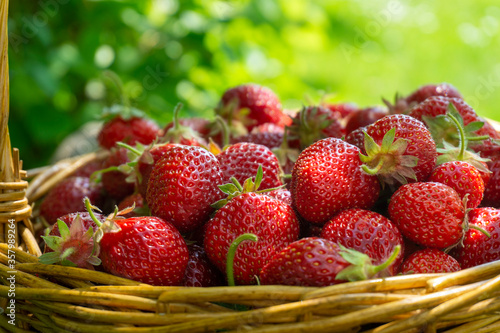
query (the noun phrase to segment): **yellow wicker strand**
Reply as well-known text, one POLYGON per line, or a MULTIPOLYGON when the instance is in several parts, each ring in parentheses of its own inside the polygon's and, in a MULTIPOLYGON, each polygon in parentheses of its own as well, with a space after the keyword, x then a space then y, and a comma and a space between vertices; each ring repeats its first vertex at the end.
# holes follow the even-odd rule
POLYGON ((41 249, 40 249, 36 240, 33 234, 33 232, 29 227, 25 227, 23 224, 19 225, 19 231, 21 235, 21 238, 26 246, 28 250, 28 252, 33 254, 36 256, 41 256, 42 254, 41 249))
MULTIPOLYGON (((7 266, 0 264, 0 277, 4 280, 11 277, 13 275, 15 275, 15 280, 16 284, 25 286, 30 287, 47 288, 54 289, 68 289, 64 287, 54 283, 35 276, 21 271, 17 271, 13 270, 7 266)), ((7 297, 6 294, 2 297, 7 297)))
MULTIPOLYGON (((64 302, 83 304, 92 304, 128 308, 154 312, 156 309, 157 302, 153 300, 135 296, 121 295, 91 292, 64 289, 38 288, 33 288, 17 287, 16 290, 15 298, 21 300, 42 300, 64 302)), ((7 297, 10 288, 6 286, 0 286, 0 296, 7 297)))
POLYGON ((472 333, 477 332, 478 329, 482 328, 500 320, 500 315, 493 315, 487 317, 480 320, 476 320, 471 322, 466 323, 458 327, 447 330, 442 333, 472 333))
POLYGON ((199 301, 230 302, 240 300, 271 300, 294 301, 301 299, 302 295, 318 288, 310 287, 278 286, 234 286, 232 287, 224 287, 198 288, 194 287, 177 289, 165 292, 160 295, 158 299, 159 302, 186 302, 195 298, 199 301))
POLYGON ((308 299, 328 296, 340 294, 366 292, 389 291, 426 287, 429 279, 442 276, 445 274, 415 274, 413 275, 405 275, 383 278, 378 278, 369 280, 353 282, 346 284, 340 284, 319 288, 303 295, 303 299, 308 299))
POLYGON ((185 288, 178 286, 150 286, 146 285, 134 286, 116 285, 110 284, 112 285, 106 285, 92 286, 81 290, 101 292, 105 292, 117 294, 122 294, 138 296, 143 297, 154 298, 158 298, 163 292, 176 289, 185 288))
POLYGON ((428 280, 427 285, 427 291, 430 292, 438 291, 450 286, 464 284, 483 279, 490 278, 494 276, 500 275, 500 260, 492 262, 465 269, 428 280))
POLYGON ((147 287, 149 285, 128 279, 119 277, 106 273, 82 268, 57 265, 49 265, 38 263, 23 263, 17 265, 16 268, 21 271, 33 274, 37 274, 60 277, 64 277, 72 279, 83 280, 103 284, 133 286, 143 286, 147 287))
POLYGON ((489 325, 479 329, 474 332, 475 333, 496 333, 500 332, 500 321, 497 321, 489 325))
POLYGON ((491 314, 500 311, 500 297, 496 297, 489 299, 485 300, 472 305, 471 306, 456 312, 447 315, 442 318, 442 320, 451 321, 456 320, 476 318, 486 314, 491 314))
POLYGON ((276 327, 268 328, 255 328, 253 332, 264 333, 278 333, 284 331, 288 333, 299 332, 313 332, 317 333, 324 332, 341 332, 350 328, 363 325, 377 320, 381 320, 385 318, 390 318, 395 315, 430 307, 435 306, 445 301, 458 296, 476 288, 478 285, 468 285, 426 295, 409 297, 401 300, 375 306, 362 310, 349 313, 331 318, 324 319, 308 322, 303 322, 292 324, 277 325, 276 327))
POLYGON ((8 245, 4 243, 0 243, 0 252, 4 254, 8 254, 9 250, 14 252, 15 261, 23 263, 30 262, 38 262, 38 258, 35 256, 15 248, 10 250, 8 245))
POLYGON ((478 302, 488 298, 496 291, 500 290, 500 275, 495 278, 487 282, 473 290, 467 293, 445 302, 427 311, 425 311, 418 315, 399 322, 388 329, 380 332, 383 333, 397 333, 404 329, 412 327, 424 325, 426 323, 433 322, 438 318, 461 308, 478 302))

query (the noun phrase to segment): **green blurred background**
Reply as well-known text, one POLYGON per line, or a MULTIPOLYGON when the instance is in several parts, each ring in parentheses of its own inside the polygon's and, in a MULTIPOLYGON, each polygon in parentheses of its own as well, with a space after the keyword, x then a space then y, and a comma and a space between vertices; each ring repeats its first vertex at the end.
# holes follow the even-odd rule
POLYGON ((456 86, 480 115, 500 120, 497 106, 500 101, 500 61, 498 57, 500 42, 500 3, 495 0, 484 0, 453 2, 443 0, 407 1, 354 0, 336 1, 292 0, 152 0, 132 1, 10 0, 9 16, 10 110, 9 122, 12 146, 20 148, 26 170, 47 164, 60 141, 84 124, 97 118, 104 106, 117 101, 118 96, 102 77, 103 70, 112 70, 123 79, 125 92, 135 106, 145 111, 162 125, 171 120, 173 107, 180 101, 185 104, 184 115, 212 117, 214 107, 225 89, 242 83, 253 82, 270 87, 277 93, 286 108, 296 109, 309 100, 318 101, 324 93, 333 93, 332 101, 351 101, 363 106, 381 104, 382 97, 392 100, 396 92, 406 95, 422 84, 447 82, 456 86))

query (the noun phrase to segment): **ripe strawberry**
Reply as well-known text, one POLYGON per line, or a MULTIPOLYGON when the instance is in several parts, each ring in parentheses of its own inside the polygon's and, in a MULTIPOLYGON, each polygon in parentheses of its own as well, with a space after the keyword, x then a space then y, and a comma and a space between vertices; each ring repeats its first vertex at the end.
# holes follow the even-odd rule
MULTIPOLYGON (((425 122, 429 128, 437 145, 441 146, 443 141, 456 145, 456 125, 445 118, 439 118, 438 115, 444 115, 448 112, 450 102, 462 119, 463 124, 466 126, 475 122, 482 122, 483 126, 479 129, 474 126, 468 133, 469 136, 488 136, 493 139, 498 139, 500 136, 490 123, 479 117, 473 108, 462 99, 458 98, 439 96, 433 96, 414 106, 410 111, 409 115, 425 122)), ((486 149, 484 147, 492 144, 491 140, 487 140, 470 146, 476 150, 486 149)))
POLYGON ((271 89, 255 84, 244 84, 229 89, 225 91, 216 109, 216 113, 220 115, 230 123, 234 120, 242 122, 249 132, 256 126, 266 123, 272 123, 284 127, 289 121, 283 112, 281 103, 278 97, 271 89))
POLYGON ((453 189, 445 184, 433 182, 415 182, 401 186, 391 197, 388 210, 390 218, 396 225, 404 236, 417 243, 429 247, 443 249, 454 245, 461 240, 464 232, 464 227, 465 209, 461 199, 457 192, 453 189))
POLYGON ((358 128, 362 127, 367 126, 384 117, 388 114, 388 111, 384 108, 377 106, 372 106, 374 107, 369 107, 361 109, 356 112, 351 113, 346 119, 345 130, 346 135, 358 128))
POLYGON ((489 175, 489 179, 485 187, 483 199, 481 206, 485 207, 489 206, 491 207, 500 208, 500 156, 499 156, 487 163, 488 167, 491 172, 489 175))
POLYGON ((359 208, 368 209, 372 207, 378 198, 380 187, 376 176, 369 175, 362 171, 359 157, 360 149, 338 138, 327 138, 316 142, 301 152, 293 168, 290 189, 293 205, 302 218, 312 223, 319 224, 324 224, 340 211, 350 208, 359 208))
POLYGON ((222 183, 231 183, 231 177, 235 177, 242 184, 246 179, 255 175, 259 166, 262 166, 264 177, 260 186, 261 190, 277 187, 283 185, 281 178, 282 172, 277 158, 270 149, 262 145, 245 142, 233 144, 229 146, 216 156, 220 164, 222 175, 222 183))
POLYGON ((405 97, 400 97, 396 96, 394 105, 392 105, 386 101, 385 102, 389 107, 391 114, 400 113, 407 114, 410 109, 417 104, 422 102, 426 99, 433 96, 437 96, 452 97, 462 99, 462 95, 460 93, 455 87, 448 83, 443 83, 439 84, 428 84, 420 87, 413 92, 409 95, 405 97))
POLYGON ((71 177, 62 180, 49 191, 40 204, 40 216, 44 217, 47 222, 52 225, 57 221, 57 219, 67 214, 75 212, 84 211, 85 207, 83 201, 84 197, 89 197, 90 200, 97 205, 103 204, 104 199, 102 184, 91 182, 88 177, 71 177))
POLYGON ((344 129, 337 114, 328 108, 321 106, 309 106, 304 108, 293 118, 293 122, 290 128, 289 136, 292 141, 291 146, 303 149, 315 142, 324 138, 331 137, 341 138, 344 133, 344 129))
POLYGON ((292 205, 291 193, 290 192, 288 189, 287 189, 282 188, 271 191, 265 192, 265 194, 279 200, 284 202, 290 205, 292 205))
POLYGON ((283 140, 284 134, 284 129, 278 126, 268 123, 253 128, 252 132, 247 134, 232 138, 230 139, 231 144, 242 142, 248 142, 262 145, 267 147, 270 149, 280 146, 283 140))
POLYGON ((360 209, 348 209, 339 213, 326 223, 322 230, 321 237, 342 245, 347 248, 356 250, 369 256, 376 265, 381 264, 389 258, 398 244, 402 249, 394 263, 387 270, 388 275, 397 275, 404 256, 404 243, 402 235, 396 226, 388 219, 382 215, 372 211, 360 209))
POLYGON ((451 187, 459 194, 462 201, 467 194, 467 208, 477 208, 482 201, 485 187, 480 172, 472 165, 466 162, 460 161, 450 161, 452 162, 447 162, 435 167, 435 168, 427 181, 443 183, 451 187))
POLYGON ((220 271, 210 262, 202 246, 192 244, 188 246, 189 254, 189 258, 183 281, 183 286, 192 287, 206 287, 219 286, 224 284, 224 278, 220 271))
POLYGON ((316 286, 321 287, 349 281, 362 280, 376 276, 380 270, 384 269, 391 263, 394 255, 385 264, 378 266, 373 266, 369 257, 358 252, 344 248, 336 243, 326 239, 315 237, 306 237, 292 243, 276 254, 268 264, 264 266, 260 274, 260 280, 263 285, 273 285, 280 284, 287 285, 316 286))
POLYGON ((179 114, 182 107, 182 103, 179 103, 175 108, 173 114, 173 121, 165 126, 163 131, 164 133, 159 140, 166 143, 177 143, 185 145, 206 146, 207 142, 203 139, 202 135, 189 126, 182 125, 180 121, 179 114))
POLYGON ((222 182, 222 175, 217 157, 205 149, 197 146, 178 145, 170 148, 154 165, 149 178, 146 196, 146 200, 152 215, 160 217, 170 222, 183 233, 191 231, 202 225, 208 220, 214 209, 209 205, 222 198, 223 194, 218 187, 222 182))
POLYGON ((365 163, 363 170, 370 174, 376 174, 382 182, 391 185, 396 184, 404 184, 410 181, 424 181, 432 171, 436 163, 437 155, 436 146, 431 134, 424 123, 412 117, 401 114, 394 114, 381 118, 374 123, 366 127, 366 133, 364 141, 364 147, 358 147, 367 154, 361 156, 361 161, 365 163))
POLYGON ((122 147, 116 147, 111 149, 110 153, 103 163, 103 170, 99 171, 101 174, 101 182, 107 194, 116 201, 120 201, 127 196, 133 193, 135 189, 135 184, 133 180, 128 181, 129 174, 128 174, 120 169, 121 166, 125 166, 130 160, 127 149, 122 147))
POLYGON ((108 149, 110 149, 115 146, 117 142, 124 142, 130 145, 134 145, 138 142, 146 145, 152 143, 156 138, 159 132, 160 128, 154 121, 141 117, 131 116, 133 117, 126 117, 119 115, 105 122, 98 135, 98 142, 101 147, 108 149))
POLYGON ((222 272, 226 272, 226 263, 229 247, 239 236, 250 232, 258 237, 257 242, 244 242, 237 249, 234 261, 234 277, 237 284, 256 284, 255 280, 263 266, 269 262, 272 256, 299 237, 299 223, 293 209, 288 205, 281 201, 262 194, 247 192, 236 196, 231 199, 221 208, 217 210, 215 214, 206 225, 205 229, 204 248, 209 258, 222 272))
POLYGON ((117 207, 120 212, 130 207, 135 207, 132 211, 126 214, 121 215, 126 218, 140 216, 148 215, 147 212, 147 207, 145 207, 144 198, 140 193, 136 192, 126 197, 121 201, 119 203, 117 207))
POLYGON ((461 270, 461 267, 457 260, 450 255, 440 250, 433 248, 424 248, 413 253, 405 259, 402 266, 401 273, 404 274, 416 274, 439 273, 444 273, 455 272, 461 270))
MULTIPOLYGON (((70 228, 75 219, 78 215, 81 219, 84 229, 87 230, 91 227, 95 232, 98 227, 87 211, 78 211, 80 212, 75 212, 67 214, 57 219, 62 221, 70 228)), ((61 236, 58 223, 56 223, 50 228, 49 236, 61 236)), ((97 219, 102 222, 106 221, 106 216, 96 212, 94 214, 97 219)))
POLYGON ((492 207, 484 207, 471 210, 468 215, 470 225, 479 227, 490 233, 488 235, 481 231, 470 228, 466 233, 461 245, 453 249, 450 254, 455 257, 463 269, 498 260, 500 259, 500 210, 492 207))
POLYGON ((110 233, 105 233, 100 243, 101 247, 100 256, 104 270, 111 274, 153 285, 172 286, 181 284, 186 269, 189 256, 187 245, 178 230, 170 223, 158 217, 151 216, 147 217, 136 217, 114 221, 121 231, 110 233))
POLYGON ((352 113, 356 112, 360 109, 359 108, 356 104, 347 102, 343 102, 339 103, 322 103, 322 106, 327 108, 337 114, 339 119, 343 119, 350 115, 352 113))

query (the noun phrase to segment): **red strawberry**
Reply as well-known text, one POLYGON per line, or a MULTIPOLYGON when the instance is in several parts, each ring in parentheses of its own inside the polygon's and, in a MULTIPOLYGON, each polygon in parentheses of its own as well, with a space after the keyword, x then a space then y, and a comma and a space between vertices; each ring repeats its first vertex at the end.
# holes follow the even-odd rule
POLYGON ((379 271, 385 269, 392 261, 398 252, 396 250, 387 263, 379 266, 373 266, 369 257, 358 252, 344 248, 336 243, 326 239, 315 237, 307 237, 294 242, 275 255, 269 263, 265 265, 260 274, 260 280, 262 284, 267 285, 281 284, 286 285, 315 286, 321 287, 340 283, 350 281, 367 279, 376 276, 379 271))
POLYGON ((432 171, 436 163, 437 155, 436 146, 431 134, 424 123, 406 115, 400 114, 396 114, 387 116, 366 127, 366 134, 364 142, 364 147, 358 147, 367 154, 360 157, 365 164, 363 170, 371 174, 376 174, 382 182, 389 184, 403 184, 409 181, 424 181, 432 171))
POLYGON ((143 117, 123 117, 119 115, 108 121, 104 124, 98 135, 98 142, 101 147, 108 149, 110 149, 115 146, 117 142, 123 142, 133 146, 138 142, 146 145, 152 143, 156 138, 160 129, 156 123, 143 117))
POLYGON ((391 114, 400 113, 407 113, 412 107, 430 97, 435 96, 453 97, 462 99, 462 95, 460 93, 455 87, 450 84, 446 83, 442 83, 440 84, 428 84, 420 87, 409 95, 405 97, 399 97, 396 95, 395 105, 392 105, 386 101, 385 101, 389 108, 391 114))
POLYGON ((379 182, 375 176, 369 175, 362 171, 359 157, 360 149, 338 138, 327 138, 316 142, 301 152, 293 168, 290 190, 292 197, 293 206, 304 219, 314 224, 324 224, 340 211, 350 208, 359 208, 368 209, 372 207, 377 200, 380 190, 379 182))
POLYGON ((210 262, 202 246, 194 245, 188 245, 189 254, 189 258, 183 281, 183 285, 189 287, 209 287, 223 285, 224 283, 224 278, 220 271, 210 262))
MULTIPOLYGON (((45 240, 44 254, 40 258, 40 262, 48 264, 57 263, 85 268, 92 269, 94 264, 101 264, 97 257, 98 253, 95 252, 99 249, 94 246, 93 233, 98 230, 98 226, 87 211, 82 211, 68 214, 60 217, 57 222, 52 227, 48 235, 41 237, 45 240)), ((103 223, 106 217, 98 213, 94 213, 96 219, 103 223)))
POLYGON ((295 142, 291 146, 303 149, 315 142, 324 138, 331 137, 341 138, 344 133, 344 129, 337 114, 328 108, 321 106, 308 106, 310 107, 305 107, 293 118, 293 122, 289 133, 290 139, 295 142))
POLYGON ((384 108, 377 106, 373 106, 375 107, 370 107, 361 109, 356 112, 351 113, 346 119, 345 130, 346 135, 358 128, 367 126, 384 117, 388 114, 388 111, 384 108))
POLYGON ((175 108, 173 114, 173 121, 166 126, 163 131, 164 133, 160 139, 161 142, 172 143, 177 143, 186 145, 205 146, 207 145, 201 134, 192 128, 184 125, 180 122, 179 113, 182 107, 182 103, 179 103, 175 108))
POLYGON ((439 273, 444 273, 455 272, 461 270, 460 265, 457 260, 450 255, 440 250, 433 248, 424 248, 413 253, 405 259, 402 266, 401 273, 404 274, 416 274, 439 273))
POLYGON ((356 112, 360 109, 359 108, 356 104, 347 102, 343 102, 345 103, 323 103, 322 106, 323 106, 338 114, 340 119, 346 118, 348 116, 352 113, 356 112))
POLYGON ((486 184, 483 199, 481 206, 487 207, 488 206, 498 208, 500 208, 500 156, 487 162, 488 168, 492 172, 488 174, 489 176, 488 182, 486 184))
POLYGON ((480 172, 473 166, 467 162, 459 161, 452 161, 441 164, 434 169, 428 180, 432 182, 437 182, 445 184, 451 187, 459 194, 462 199, 468 194, 467 201, 467 208, 474 208, 478 207, 482 200, 485 187, 480 172))
POLYGON ((85 207, 83 200, 86 196, 94 203, 98 205, 103 203, 104 198, 101 184, 91 182, 88 177, 71 177, 62 180, 51 189, 44 198, 40 205, 40 216, 44 217, 49 224, 54 224, 58 219, 64 215, 75 212, 84 211, 85 207))
POLYGON ((471 228, 467 231, 463 240, 463 244, 453 249, 451 253, 457 260, 463 269, 498 260, 500 259, 500 210, 490 207, 483 207, 471 210, 468 215, 469 221, 471 228), (473 226, 481 228, 489 233, 489 236, 482 231, 473 229, 473 226))
POLYGON ((224 196, 218 187, 222 182, 222 175, 217 157, 205 149, 197 146, 178 145, 169 149, 154 165, 149 178, 146 199, 152 215, 160 217, 170 222, 182 232, 188 232, 202 225, 208 220, 213 209, 210 205, 224 196))
POLYGON ((277 187, 283 185, 281 178, 282 174, 278 159, 268 147, 253 143, 244 142, 234 144, 229 146, 216 156, 219 162, 222 173, 222 183, 231 183, 231 177, 235 177, 242 184, 246 179, 255 175, 259 166, 262 166, 264 176, 260 188, 261 190, 277 187))
POLYGON ((267 124, 265 124, 260 126, 253 129, 251 133, 235 137, 230 140, 232 144, 243 142, 246 142, 258 144, 268 147, 270 149, 280 146, 283 140, 284 134, 283 128, 272 125, 278 129, 268 128, 272 126, 263 126, 267 124), (263 129, 255 130, 259 127, 263 129))
POLYGON ((206 225, 205 231, 204 248, 209 258, 222 272, 226 272, 226 263, 229 247, 239 236, 250 232, 258 237, 257 242, 244 242, 237 249, 234 261, 234 277, 237 284, 256 284, 255 278, 264 265, 268 263, 273 255, 295 240, 299 238, 299 223, 292 208, 283 202, 263 194, 248 192, 236 196, 229 200, 222 208, 218 209, 214 216, 206 225))
POLYGON ((279 200, 284 202, 290 205, 292 205, 292 203, 291 194, 289 190, 282 188, 281 189, 277 189, 272 191, 265 192, 265 194, 279 200))
POLYGON ((130 160, 127 149, 122 147, 116 147, 111 149, 110 154, 103 163, 103 170, 100 171, 102 175, 101 178, 102 184, 107 194, 112 198, 118 201, 133 193, 135 189, 135 185, 133 180, 128 181, 129 174, 121 170, 120 167, 125 166, 130 160))
POLYGON ((389 212, 390 220, 394 222, 404 236, 415 242, 424 246, 443 249, 451 246, 459 242, 463 235, 464 229, 463 223, 465 215, 465 210, 461 199, 457 192, 450 187, 441 183, 431 182, 418 182, 414 183, 409 183, 400 187, 391 197, 389 205, 389 212))
POLYGON ((178 230, 170 223, 158 217, 136 217, 114 221, 121 231, 110 233, 105 233, 101 241, 101 258, 104 270, 112 274, 153 285, 173 286, 181 284, 186 269, 189 256, 187 245, 178 230))
POLYGON ((283 112, 281 103, 278 97, 271 89, 255 84, 245 84, 226 90, 223 95, 220 102, 216 110, 217 114, 221 115, 223 118, 240 121, 244 124, 248 131, 251 131, 253 127, 266 123, 272 123, 282 126, 286 126, 288 121, 286 116, 283 112))
POLYGON ((130 207, 134 207, 133 211, 121 216, 126 218, 146 215, 147 208, 145 206, 144 199, 141 194, 136 192, 124 198, 117 206, 119 211, 122 211, 130 207))
POLYGON ((368 255, 372 259, 374 264, 381 264, 389 258, 398 244, 402 249, 397 258, 387 271, 388 275, 394 275, 398 273, 404 254, 404 243, 403 238, 400 232, 390 220, 378 213, 371 211, 360 209, 349 209, 343 211, 338 214, 325 225, 322 230, 321 237, 368 255))

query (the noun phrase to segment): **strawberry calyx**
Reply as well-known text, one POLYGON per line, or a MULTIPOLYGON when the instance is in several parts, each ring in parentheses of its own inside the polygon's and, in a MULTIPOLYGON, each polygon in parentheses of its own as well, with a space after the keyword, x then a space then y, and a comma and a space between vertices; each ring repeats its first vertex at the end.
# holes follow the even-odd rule
POLYGON ((395 127, 385 133, 381 145, 378 145, 372 137, 364 130, 364 142, 366 155, 360 153, 360 159, 363 163, 362 168, 365 173, 372 175, 377 175, 382 184, 394 185, 396 181, 402 184, 406 184, 409 179, 417 180, 416 175, 413 169, 418 163, 418 157, 404 154, 408 145, 408 140, 401 138, 395 139, 395 127))
POLYGON ((345 260, 351 264, 351 265, 345 268, 337 274, 336 279, 337 280, 358 281, 370 279, 380 272, 387 268, 395 261, 401 250, 401 246, 397 245, 389 258, 383 263, 379 265, 372 265, 372 260, 368 255, 352 249, 349 249, 339 244, 341 249, 340 254, 345 260))
POLYGON ((332 124, 336 120, 331 118, 329 112, 322 111, 323 107, 317 106, 310 106, 308 107, 304 106, 299 113, 299 116, 294 118, 291 126, 290 127, 290 139, 298 139, 300 144, 301 148, 307 147, 313 143, 326 137, 322 131, 332 124))
POLYGON ((224 184, 218 186, 223 193, 228 196, 212 204, 212 208, 219 209, 221 208, 232 199, 237 196, 244 193, 248 193, 252 192, 257 194, 264 193, 279 189, 285 187, 285 185, 280 186, 261 190, 258 190, 262 181, 263 177, 263 172, 262 165, 259 165, 256 175, 254 180, 250 177, 246 179, 242 185, 235 177, 231 177, 231 183, 224 184))
POLYGON ((226 260, 226 271, 227 281, 229 286, 235 286, 234 273, 234 261, 237 249, 240 244, 245 241, 249 240, 254 242, 258 242, 258 237, 254 234, 250 233, 246 233, 239 236, 233 241, 229 247, 226 260))
POLYGON ((60 236, 50 236, 48 235, 42 236, 47 246, 54 251, 45 253, 39 257, 39 262, 45 264, 60 264, 66 266, 80 267, 91 269, 95 266, 100 265, 101 261, 98 257, 100 250, 99 243, 104 233, 111 232, 117 232, 121 230, 114 221, 121 215, 125 214, 131 211, 134 207, 128 208, 122 211, 118 212, 116 208, 114 213, 109 215, 103 223, 94 215, 93 209, 100 211, 97 207, 91 205, 89 198, 87 196, 84 200, 85 206, 91 218, 98 227, 95 232, 92 227, 85 230, 79 213, 72 222, 70 228, 63 220, 58 220, 57 224, 60 232, 60 236))
POLYGON ((188 126, 185 126, 180 123, 179 113, 183 106, 183 103, 178 103, 174 109, 173 114, 173 126, 167 130, 160 140, 161 142, 180 143, 184 143, 186 142, 202 144, 205 141, 198 132, 188 126))
MULTIPOLYGON (((283 140, 279 147, 272 148, 271 150, 277 158, 282 171, 283 171, 285 167, 289 162, 295 163, 300 153, 298 149, 289 147, 288 140, 288 132, 290 131, 290 127, 286 126, 284 130, 283 140)), ((291 178, 291 175, 289 174, 282 173, 282 178, 291 178)))
POLYGON ((473 133, 481 128, 485 124, 482 122, 472 122, 465 126, 464 127, 463 119, 452 103, 449 103, 448 108, 448 112, 444 115, 435 116, 435 120, 430 120, 428 121, 447 122, 453 124, 456 132, 458 132, 458 145, 454 146, 448 142, 443 140, 441 148, 437 148, 437 152, 441 155, 437 156, 436 165, 440 165, 447 162, 454 161, 462 161, 467 162, 475 167, 480 171, 488 173, 490 172, 485 165, 485 163, 491 160, 483 158, 474 152, 467 149, 468 143, 470 141, 480 141, 488 139, 490 136, 478 136, 473 133))

